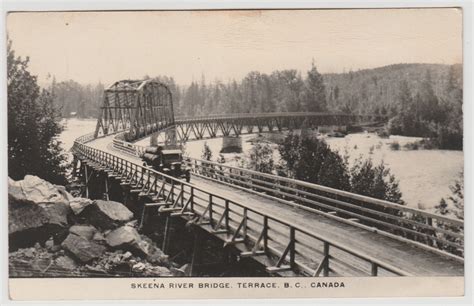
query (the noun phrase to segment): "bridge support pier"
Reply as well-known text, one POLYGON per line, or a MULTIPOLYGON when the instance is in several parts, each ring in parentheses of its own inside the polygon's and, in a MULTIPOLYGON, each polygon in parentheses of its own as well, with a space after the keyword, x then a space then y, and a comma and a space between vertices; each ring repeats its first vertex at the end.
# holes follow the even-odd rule
POLYGON ((169 214, 167 214, 165 224, 163 242, 162 246, 162 250, 166 255, 169 247, 170 235, 170 231, 172 224, 171 225, 172 219, 169 214))
POLYGON ((223 137, 222 148, 220 152, 221 153, 241 153, 242 151, 242 138, 239 136, 225 136, 223 137))
POLYGON ((194 242, 193 245, 193 250, 191 262, 190 272, 190 276, 196 276, 197 270, 197 264, 198 266, 201 262, 202 244, 202 239, 201 235, 198 230, 193 229, 194 242))

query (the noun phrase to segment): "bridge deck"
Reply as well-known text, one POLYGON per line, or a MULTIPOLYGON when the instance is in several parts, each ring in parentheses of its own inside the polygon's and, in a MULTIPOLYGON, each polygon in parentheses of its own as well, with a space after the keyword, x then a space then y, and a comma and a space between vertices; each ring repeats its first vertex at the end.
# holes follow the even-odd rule
MULTIPOLYGON (((312 231, 322 236, 350 247, 417 276, 460 276, 464 274, 463 263, 429 250, 348 224, 337 221, 303 209, 294 207, 254 194, 215 182, 193 176, 191 183, 203 189, 211 191, 252 208, 279 218, 284 221, 304 226, 308 231, 312 231)), ((94 147, 109 152, 131 161, 140 162, 138 158, 122 153, 112 148, 111 136, 88 143, 94 147)), ((344 276, 358 274, 354 271, 344 270, 343 268, 338 270, 344 272, 344 276)))

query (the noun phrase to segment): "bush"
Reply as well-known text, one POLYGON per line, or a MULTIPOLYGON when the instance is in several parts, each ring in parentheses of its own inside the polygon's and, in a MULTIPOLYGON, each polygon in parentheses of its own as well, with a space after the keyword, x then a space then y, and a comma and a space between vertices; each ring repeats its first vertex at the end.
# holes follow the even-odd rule
POLYGON ((248 160, 247 165, 246 163, 246 168, 256 171, 267 173, 272 173, 274 168, 273 151, 272 147, 267 143, 255 143, 249 153, 248 160))
POLYGON ((390 148, 393 150, 400 150, 400 145, 397 141, 393 141, 395 142, 390 143, 390 148))

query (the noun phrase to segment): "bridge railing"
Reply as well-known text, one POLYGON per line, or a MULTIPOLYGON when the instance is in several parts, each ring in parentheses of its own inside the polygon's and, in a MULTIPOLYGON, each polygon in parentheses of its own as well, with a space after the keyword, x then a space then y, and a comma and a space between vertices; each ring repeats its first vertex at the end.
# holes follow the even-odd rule
POLYGON ((239 119, 266 118, 281 117, 279 118, 288 117, 326 117, 330 116, 347 117, 373 118, 386 119, 388 116, 370 114, 366 115, 359 115, 339 113, 317 112, 275 112, 271 113, 245 113, 223 114, 215 114, 203 116, 191 116, 193 117, 179 116, 175 117, 175 122, 180 123, 202 121, 207 121, 221 119, 239 119))
MULTIPOLYGON (((364 225, 370 229, 385 232, 404 239, 446 251, 457 256, 463 256, 464 252, 464 222, 460 220, 395 203, 302 181, 236 167, 229 166, 214 162, 189 158, 187 163, 194 175, 203 177, 267 197, 283 203, 303 207, 337 220, 357 225, 364 225)), ((144 152, 144 147, 121 141, 114 141, 114 147, 125 153, 137 156, 144 152)))
POLYGON ((195 159, 189 159, 187 163, 194 175, 242 189, 246 191, 254 192, 287 204, 302 206, 318 213, 334 218, 364 225, 430 246, 436 247, 462 256, 464 237, 462 231, 464 226, 463 221, 398 204, 349 192, 323 186, 302 181, 221 164, 213 162, 195 159))
POLYGON ((227 233, 229 238, 224 243, 228 245, 243 243, 252 250, 241 253, 241 256, 256 256, 267 255, 274 258, 274 266, 267 268, 270 272, 296 270, 306 275, 317 276, 340 275, 348 271, 359 276, 395 275, 404 276, 412 276, 410 273, 350 247, 331 240, 306 229, 302 225, 294 224, 231 200, 217 193, 208 191, 136 163, 131 162, 109 153, 93 148, 78 140, 74 143, 73 150, 78 158, 112 173, 122 181, 130 184, 137 188, 144 194, 162 198, 170 206, 161 210, 171 212, 172 216, 192 215, 195 219, 195 224, 205 227, 212 233, 227 233))

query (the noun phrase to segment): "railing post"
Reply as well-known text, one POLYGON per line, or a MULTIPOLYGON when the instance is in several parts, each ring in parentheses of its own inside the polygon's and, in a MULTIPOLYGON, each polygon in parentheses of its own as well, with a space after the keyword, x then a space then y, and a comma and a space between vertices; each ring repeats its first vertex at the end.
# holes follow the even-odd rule
POLYGON ((244 223, 243 224, 242 234, 244 239, 246 238, 247 234, 247 208, 244 208, 243 215, 243 219, 244 223))
POLYGON ((264 252, 267 253, 268 249, 268 218, 265 214, 263 221, 263 240, 264 252))
POLYGON ((170 198, 171 202, 174 203, 174 191, 175 183, 173 179, 171 183, 170 198))
POLYGON ((229 200, 226 199, 225 202, 225 227, 226 231, 229 231, 229 200))
POLYGON ((296 242, 295 235, 295 229, 294 227, 290 227, 290 242, 291 244, 289 252, 290 258, 290 267, 293 269, 295 265, 295 246, 296 242))
POLYGON ((192 212, 194 212, 194 187, 191 186, 190 195, 190 207, 192 212))
POLYGON ((213 201, 212 203, 213 198, 212 194, 209 194, 209 220, 211 228, 213 225, 213 206, 212 208, 213 201))
POLYGON ((330 263, 329 248, 330 246, 328 242, 325 241, 324 244, 324 250, 323 252, 325 261, 323 269, 323 276, 327 277, 328 275, 329 277, 329 261, 330 263))
POLYGON ((375 263, 371 263, 371 276, 377 276, 378 274, 378 265, 375 263))

